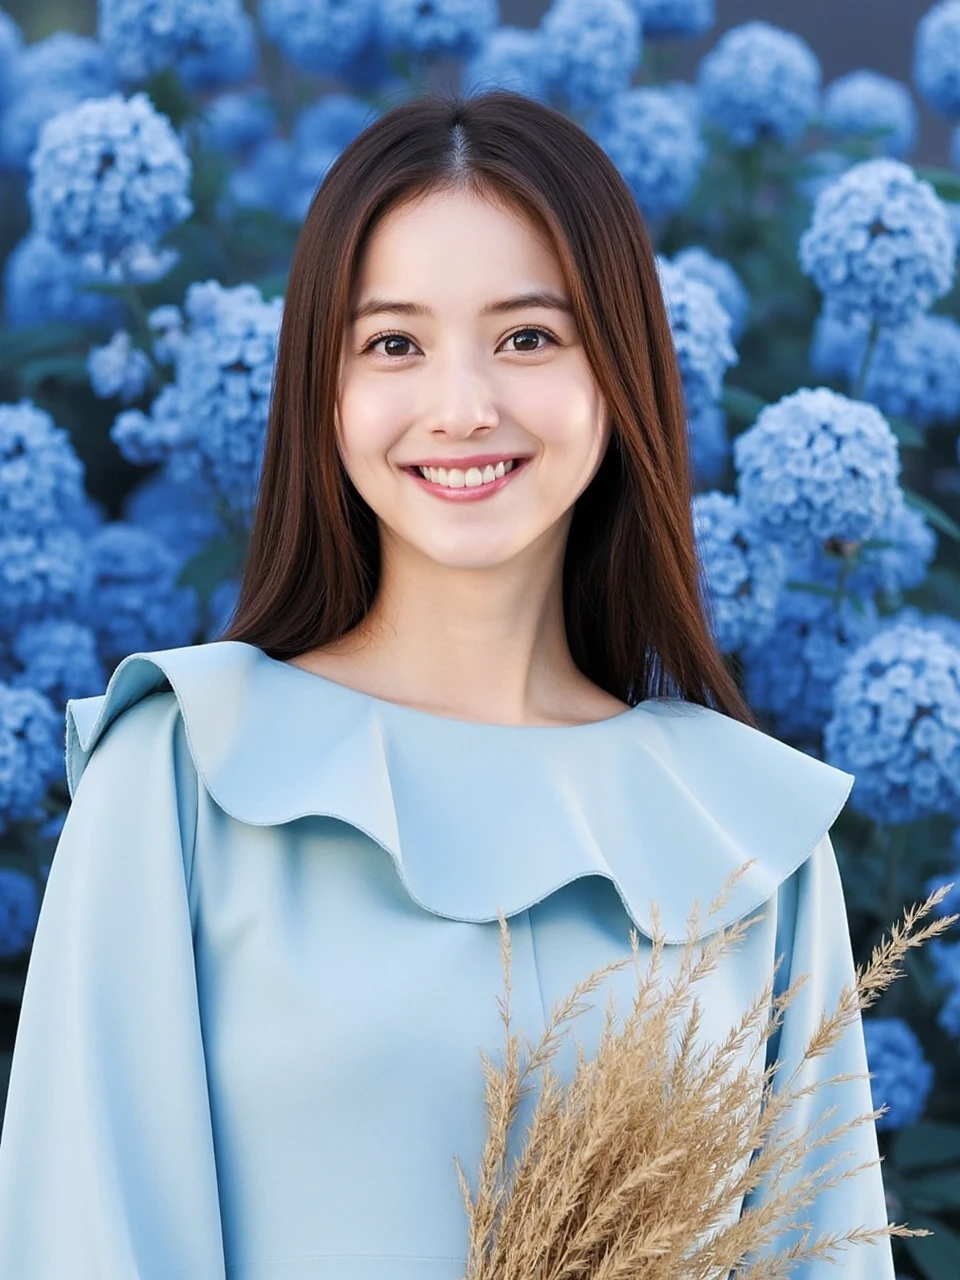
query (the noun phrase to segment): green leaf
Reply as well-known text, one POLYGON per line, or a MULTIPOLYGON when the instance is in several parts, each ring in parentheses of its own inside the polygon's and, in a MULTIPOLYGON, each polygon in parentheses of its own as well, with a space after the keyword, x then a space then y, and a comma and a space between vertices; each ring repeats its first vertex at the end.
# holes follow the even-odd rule
POLYGON ((916 166, 915 171, 918 177, 932 184, 942 199, 953 201, 960 200, 960 174, 953 170, 931 166, 916 166))
POLYGON ((957 1280, 957 1261, 960 1256, 960 1235, 937 1218, 918 1216, 911 1219, 907 1225, 913 1228, 922 1228, 933 1232, 933 1236, 921 1237, 902 1237, 901 1242, 913 1262, 926 1280, 957 1280))
POLYGON ((86 385, 90 379, 85 356, 64 353, 51 355, 30 360, 22 368, 19 375, 19 385, 24 393, 32 395, 43 381, 49 378, 55 378, 66 384, 75 385, 86 385))
POLYGON ((224 579, 239 571, 244 553, 244 544, 235 539, 218 537, 208 543, 181 568, 177 585, 193 587, 205 603, 215 587, 224 579))
POLYGON ((743 421, 752 422, 766 405, 766 401, 746 389, 734 386, 726 386, 723 391, 722 398, 722 406, 732 417, 743 421))
POLYGON ((901 446, 909 448, 923 449, 927 448, 928 442, 926 434, 912 423, 902 417, 888 416, 887 421, 901 446))
POLYGON ((906 503, 923 514, 930 524, 946 534, 956 541, 960 543, 960 528, 951 517, 928 499, 905 488, 903 492, 906 503))
POLYGON ((24 361, 34 357, 62 351, 69 348, 81 347, 85 350, 90 346, 91 328, 77 325, 51 323, 26 327, 22 329, 8 329, 0 331, 0 367, 20 366, 24 361))
POLYGON ((909 1210, 914 1207, 926 1212, 954 1211, 960 1208, 960 1170, 931 1173, 902 1183, 902 1196, 909 1210))
POLYGON ((927 1170, 943 1165, 950 1165, 960 1162, 960 1126, 931 1121, 921 1121, 896 1133, 891 1146, 893 1161, 899 1171, 927 1170))

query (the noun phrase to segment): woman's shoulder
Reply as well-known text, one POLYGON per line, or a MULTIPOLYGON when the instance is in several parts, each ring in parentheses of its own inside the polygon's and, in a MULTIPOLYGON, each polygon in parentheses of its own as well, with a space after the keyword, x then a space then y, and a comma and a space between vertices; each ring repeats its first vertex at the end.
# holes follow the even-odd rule
POLYGON ((711 930, 763 904, 809 856, 839 814, 854 777, 718 711, 676 699, 648 700, 603 721, 565 726, 509 726, 448 719, 380 699, 271 658, 251 644, 227 641, 129 656, 117 667, 104 694, 68 704, 67 755, 71 795, 99 740, 121 719, 139 715, 141 739, 176 719, 200 783, 219 808, 238 821, 258 826, 281 825, 312 814, 335 818, 368 835, 393 857, 402 881, 419 904, 447 918, 484 922, 523 909, 580 876, 603 875, 613 882, 636 925, 650 936, 654 899, 667 941, 683 941, 694 900, 712 904, 735 869, 748 867, 709 926, 711 930))

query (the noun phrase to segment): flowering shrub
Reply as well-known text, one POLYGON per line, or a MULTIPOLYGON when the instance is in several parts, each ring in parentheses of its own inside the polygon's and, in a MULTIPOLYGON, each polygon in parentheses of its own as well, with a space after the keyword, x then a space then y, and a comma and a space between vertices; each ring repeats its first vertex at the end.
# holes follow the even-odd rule
MULTIPOLYGON (((65 701, 97 693, 127 653, 215 639, 233 610, 262 456, 287 269, 300 222, 332 161, 382 110, 421 90, 434 63, 455 60, 464 94, 504 86, 570 113, 606 151, 649 223, 684 389, 702 591, 716 640, 762 724, 785 741, 856 775, 851 799, 832 830, 859 958, 904 905, 952 879, 959 883, 940 910, 958 911, 960 879, 960 297, 956 284, 960 167, 960 0, 942 0, 917 17, 911 86, 859 67, 822 88, 819 57, 798 35, 757 19, 713 39, 691 83, 664 79, 668 41, 707 34, 715 22, 715 0, 552 0, 535 29, 501 25, 496 0, 351 0, 188 0, 98 0, 96 38, 63 31, 31 44, 0 9, 0 171, 9 225, 0 229, 3 320, 0 365, 0 996, 18 998, 46 875, 68 804, 63 758, 65 701), (918 139, 916 94, 958 127, 939 168, 908 165, 918 139)), ((875 1100, 891 1107, 879 1126, 892 1219, 933 1222, 947 1251, 960 1202, 960 929, 925 951, 865 1024, 875 1100)), ((899 1276, 956 1280, 960 1255, 939 1261, 921 1240, 895 1240, 899 1276)))

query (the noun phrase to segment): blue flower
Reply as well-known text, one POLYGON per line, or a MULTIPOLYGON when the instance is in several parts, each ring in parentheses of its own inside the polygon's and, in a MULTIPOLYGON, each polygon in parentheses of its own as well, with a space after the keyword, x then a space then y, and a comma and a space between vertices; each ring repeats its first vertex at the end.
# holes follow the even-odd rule
POLYGON ((820 193, 814 208, 812 222, 800 239, 799 256, 802 271, 812 277, 824 296, 825 310, 843 321, 860 312, 881 325, 901 325, 929 307, 952 287, 956 252, 956 240, 946 208, 930 184, 917 178, 910 166, 894 159, 876 158, 854 166, 820 193))
POLYGON ((432 0, 428 5, 421 0, 390 0, 389 4, 382 5, 379 11, 379 38, 385 49, 413 55, 418 58, 450 57, 463 59, 474 55, 497 26, 499 17, 497 0, 432 0))
POLYGON ((43 41, 26 46, 14 61, 7 90, 8 106, 0 122, 0 167, 18 171, 26 169, 44 123, 58 113, 86 99, 110 93, 117 85, 116 71, 105 49, 94 39, 59 30, 43 41))
POLYGON ((237 207, 267 209, 279 217, 292 221, 297 220, 303 216, 293 212, 296 171, 296 154, 294 145, 289 138, 269 137, 255 146, 246 163, 231 170, 227 182, 228 199, 237 207))
POLYGON ((913 79, 922 97, 937 112, 950 119, 960 118, 960 0, 946 0, 932 8, 917 23, 913 62, 913 79))
POLYGON ((878 822, 908 823, 934 813, 952 813, 960 817, 960 651, 935 632, 906 622, 885 627, 848 658, 834 691, 834 714, 823 730, 828 762, 857 775, 849 801, 855 809, 878 822))
POLYGON ((731 339, 731 320, 713 288, 691 274, 682 266, 658 256, 656 263, 682 379, 688 418, 694 419, 718 400, 726 370, 739 361, 731 339))
POLYGON ((937 1014, 936 1021, 949 1036, 960 1046, 960 942, 948 942, 941 937, 932 939, 927 945, 928 956, 934 971, 935 980, 939 986, 945 989, 947 995, 937 1014))
POLYGON ((918 128, 918 112, 909 91, 901 82, 870 70, 859 70, 848 73, 835 81, 824 91, 823 120, 827 130, 842 135, 856 135, 879 132, 879 144, 884 153, 901 159, 911 152, 916 143, 918 128))
POLYGON ((114 521, 104 525, 87 543, 93 578, 88 605, 80 619, 96 633, 99 657, 107 664, 113 663, 133 652, 183 646, 193 642, 199 619, 199 601, 192 588, 180 587, 176 582, 181 562, 154 534, 122 521, 114 521))
POLYGON ((201 93, 243 83, 259 71, 259 56, 256 27, 248 14, 237 3, 222 31, 218 42, 214 47, 185 52, 178 60, 179 76, 186 88, 201 93))
POLYGON ((23 624, 52 616, 73 615, 81 608, 89 590, 90 577, 89 564, 82 535, 76 529, 37 526, 32 532, 0 534, 0 599, 4 603, 0 619, 0 631, 13 632, 23 624))
POLYGON ((695 416, 688 419, 688 444, 694 486, 700 490, 717 484, 730 458, 731 446, 728 434, 726 412, 718 405, 707 405, 695 416))
POLYGON ((741 648, 746 641, 758 642, 767 638, 773 629, 778 601, 785 579, 785 559, 781 549, 756 532, 742 508, 732 496, 718 491, 696 494, 692 502, 692 514, 705 587, 705 598, 715 640, 721 652, 732 652, 741 648))
POLYGON ((147 415, 135 409, 122 412, 110 432, 120 451, 131 462, 151 462, 170 458, 172 477, 179 482, 196 481, 218 493, 233 514, 246 524, 252 514, 264 445, 278 333, 283 306, 282 298, 265 301, 252 283, 225 288, 215 281, 196 282, 188 288, 184 308, 191 327, 180 339, 176 353, 175 382, 164 387, 147 415))
POLYGON ((175 482, 165 470, 150 475, 131 491, 123 505, 123 520, 148 531, 157 537, 182 565, 198 553, 215 538, 224 537, 225 531, 215 512, 214 495, 196 486, 175 482))
POLYGON ((543 102, 548 97, 542 66, 542 32, 538 29, 533 30, 505 25, 497 28, 489 34, 476 54, 464 64, 461 74, 460 91, 469 96, 496 88, 505 88, 543 102))
POLYGON ((92 388, 98 398, 118 397, 122 403, 129 403, 143 395, 151 379, 152 367, 149 356, 142 349, 133 347, 131 337, 127 330, 121 329, 115 332, 107 344, 90 348, 87 359, 87 368, 92 388))
POLYGON ((698 180, 706 151, 696 118, 670 94, 658 89, 633 88, 614 95, 604 106, 594 125, 593 136, 617 166, 645 217, 652 219, 674 212, 686 204, 698 180))
POLYGON ((891 514, 897 497, 900 465, 898 441, 878 409, 823 387, 801 389, 762 409, 753 426, 736 438, 733 445, 734 464, 738 472, 737 490, 744 505, 770 538, 799 547, 834 539, 859 542, 874 535, 891 514))
POLYGON ((859 611, 847 598, 837 607, 830 598, 807 591, 787 589, 781 593, 773 634, 763 643, 745 646, 741 653, 749 705, 768 719, 774 732, 783 739, 816 743, 832 711, 834 687, 846 659, 855 648, 874 633, 878 623, 876 607, 868 599, 859 611))
POLYGON ((36 883, 33 877, 13 867, 1 867, 0 872, 0 957, 7 959, 17 956, 28 949, 34 936, 39 915, 39 895, 36 883))
POLYGON ((725 260, 714 256, 702 246, 692 245, 674 255, 673 262, 683 268, 687 275, 711 286, 730 316, 733 340, 739 339, 744 329, 750 306, 749 294, 733 267, 725 260))
POLYGON ((885 414, 907 418, 922 429, 938 423, 954 423, 960 416, 960 324, 951 316, 922 314, 903 327, 881 331, 869 365, 862 396, 877 405, 885 414))
POLYGON ((352 0, 348 5, 335 0, 261 0, 259 15, 264 34, 279 46, 285 57, 296 67, 311 74, 324 75, 337 74, 345 62, 355 57, 371 39, 375 30, 380 9, 377 0, 352 0))
POLYGON ((81 518, 85 495, 83 488, 84 468, 73 447, 68 433, 56 425, 49 413, 27 398, 16 403, 0 404, 0 534, 32 533, 39 527, 57 527, 64 523, 75 523, 81 518))
POLYGON ((739 147, 749 147, 766 138, 789 142, 799 138, 818 108, 821 74, 820 61, 802 38, 763 21, 752 21, 729 30, 699 64, 698 81, 704 114, 739 147))
POLYGON ((49 787, 64 771, 62 720, 49 700, 35 689, 15 688, 0 681, 0 835, 12 821, 42 819, 41 803, 49 787))
MULTIPOLYGON (((229 62, 228 55, 233 52, 241 30, 246 30, 248 43, 253 39, 252 22, 237 0, 98 0, 98 36, 112 57, 121 77, 127 81, 139 81, 168 68, 181 69, 193 59, 204 56, 229 62)), ((254 70, 250 60, 236 79, 245 79, 254 70)))
POLYGON ((834 540, 805 548, 802 553, 791 558, 790 578, 838 589, 842 578, 845 590, 852 596, 860 599, 884 593, 897 597, 903 591, 920 585, 936 553, 937 543, 936 533, 920 512, 906 504, 902 490, 898 490, 890 515, 871 538, 863 542, 834 540))
POLYGON ((85 289, 89 273, 85 273, 79 258, 65 253, 32 230, 16 244, 7 257, 3 270, 4 317, 8 327, 17 328, 55 321, 112 325, 120 324, 124 314, 123 306, 115 297, 85 289))
POLYGON ((37 230, 66 252, 79 254, 110 278, 122 279, 127 269, 139 280, 138 259, 142 247, 153 248, 164 235, 189 216, 194 208, 188 194, 192 165, 168 119, 155 110, 146 94, 141 92, 125 101, 120 95, 88 100, 48 121, 30 163, 32 176, 28 196, 37 230))
POLYGON ((89 627, 67 618, 47 618, 37 622, 25 624, 14 635, 11 647, 20 669, 11 677, 9 683, 15 687, 31 687, 43 693, 59 709, 63 709, 68 699, 86 697, 102 693, 106 685, 107 675, 98 657, 94 632, 89 627))
POLYGON ((271 135, 275 125, 275 110, 264 86, 255 85, 245 89, 221 94, 205 105, 199 132, 204 144, 232 158, 244 157, 253 147, 271 135))
POLYGON ((540 22, 542 42, 542 67, 548 91, 575 110, 590 109, 602 104, 613 95, 627 89, 640 60, 642 45, 642 31, 639 19, 627 0, 553 0, 540 22))
POLYGON ((644 36, 655 38, 687 37, 701 35, 715 24, 715 0, 634 0, 642 22, 644 36))
POLYGON ((872 1017, 863 1018, 863 1029, 869 1070, 874 1077, 871 1082, 872 1103, 874 1109, 886 1106, 890 1109, 875 1121, 877 1130, 896 1130, 912 1124, 922 1117, 934 1079, 934 1069, 926 1059, 917 1036, 906 1022, 898 1017, 872 1017))

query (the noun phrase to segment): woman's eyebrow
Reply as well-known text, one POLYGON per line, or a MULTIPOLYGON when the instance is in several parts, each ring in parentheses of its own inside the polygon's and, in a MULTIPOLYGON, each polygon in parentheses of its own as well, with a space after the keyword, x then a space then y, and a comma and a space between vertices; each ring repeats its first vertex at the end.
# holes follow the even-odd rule
MULTIPOLYGON (((565 297, 550 289, 531 291, 485 305, 479 313, 483 316, 506 313, 535 307, 557 310, 572 314, 572 306, 565 297)), ((394 300, 378 297, 371 297, 353 310, 350 315, 350 322, 355 323, 373 314, 391 313, 404 315, 433 316, 433 310, 422 303, 394 300)))

